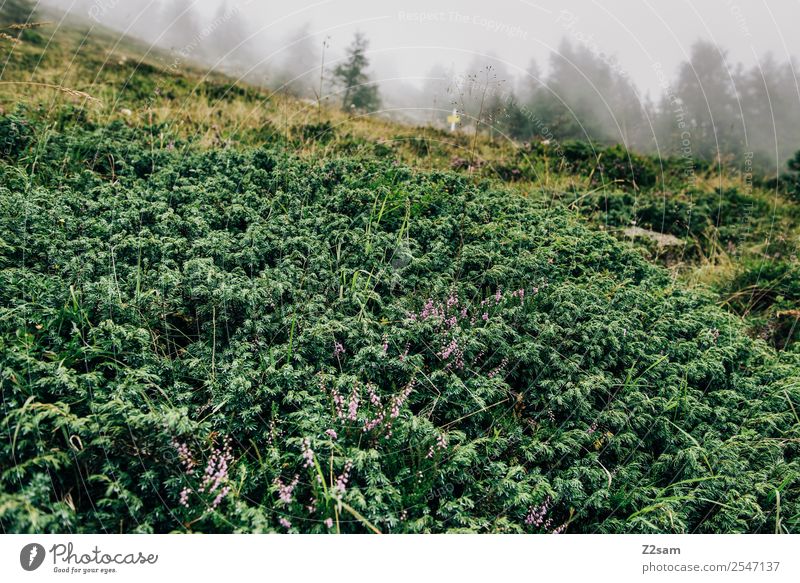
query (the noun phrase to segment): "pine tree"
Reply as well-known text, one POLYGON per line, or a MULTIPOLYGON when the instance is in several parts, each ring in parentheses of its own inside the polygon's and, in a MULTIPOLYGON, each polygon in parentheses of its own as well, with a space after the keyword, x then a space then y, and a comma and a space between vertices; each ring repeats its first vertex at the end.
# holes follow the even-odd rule
POLYGON ((357 32, 352 43, 348 48, 346 60, 334 69, 334 77, 344 88, 342 105, 345 110, 374 111, 380 107, 380 98, 377 86, 370 84, 366 70, 369 64, 366 54, 369 42, 362 33, 357 32))

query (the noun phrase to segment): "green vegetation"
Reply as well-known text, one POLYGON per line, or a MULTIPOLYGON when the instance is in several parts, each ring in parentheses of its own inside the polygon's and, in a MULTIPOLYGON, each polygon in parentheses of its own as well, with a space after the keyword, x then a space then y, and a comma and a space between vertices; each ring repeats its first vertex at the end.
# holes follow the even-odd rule
MULTIPOLYGON (((6 532, 696 532, 798 532, 800 528, 800 354, 790 340, 797 337, 797 206, 779 192, 693 160, 652 158, 575 142, 521 145, 396 125, 307 106, 282 96, 166 68, 108 51, 101 36, 87 38, 66 78, 57 52, 31 41, 10 48, 4 91, 0 121, 0 387, 2 391, 0 526, 6 532), (682 246, 667 254, 651 240, 628 240, 631 225, 680 238, 682 246), (43 63, 35 86, 23 66, 39 59, 43 63)), ((83 37, 75 31, 59 40, 68 55, 83 37)))

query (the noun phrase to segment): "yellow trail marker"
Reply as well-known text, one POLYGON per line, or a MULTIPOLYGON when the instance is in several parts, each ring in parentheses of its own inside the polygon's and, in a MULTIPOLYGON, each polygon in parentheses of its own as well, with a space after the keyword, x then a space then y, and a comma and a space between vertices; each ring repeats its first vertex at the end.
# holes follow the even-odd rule
POLYGON ((456 125, 461 119, 457 113, 457 109, 453 109, 452 114, 447 117, 447 122, 451 123, 450 124, 450 132, 455 131, 456 125))

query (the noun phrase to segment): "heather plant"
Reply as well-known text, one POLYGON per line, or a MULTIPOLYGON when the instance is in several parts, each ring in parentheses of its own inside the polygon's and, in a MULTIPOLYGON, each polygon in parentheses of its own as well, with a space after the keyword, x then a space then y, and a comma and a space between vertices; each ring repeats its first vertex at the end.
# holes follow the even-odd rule
POLYGON ((15 140, 0 162, 0 379, 4 438, 0 447, 0 524, 6 532, 630 532, 796 532, 799 527, 800 361, 796 352, 779 353, 746 335, 740 321, 716 306, 708 292, 686 290, 667 271, 649 264, 632 246, 583 225, 569 212, 455 172, 421 172, 367 155, 305 161, 276 148, 190 148, 176 136, 155 149, 150 132, 120 124, 35 132, 35 123, 17 116, 7 128, 15 140))

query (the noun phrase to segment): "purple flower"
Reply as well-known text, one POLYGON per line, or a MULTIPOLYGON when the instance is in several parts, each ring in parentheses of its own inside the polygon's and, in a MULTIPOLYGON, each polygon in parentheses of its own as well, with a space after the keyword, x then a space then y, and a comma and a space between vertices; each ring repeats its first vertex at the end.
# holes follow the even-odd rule
POLYGON ((311 467, 314 462, 314 453, 310 445, 310 438, 303 438, 301 445, 302 455, 304 459, 304 467, 311 467))
POLYGON ((501 362, 496 368, 489 372, 488 377, 490 379, 497 375, 502 369, 504 369, 508 362, 507 358, 503 358, 501 362))
POLYGON ((357 418, 357 414, 359 406, 358 386, 354 385, 351 392, 348 410, 348 419, 351 421, 355 421, 357 418))
POLYGON ((180 497, 179 501, 182 506, 189 508, 188 499, 191 492, 190 488, 186 487, 181 490, 180 497))
POLYGON ((458 368, 463 368, 463 352, 459 347, 457 339, 453 338, 438 354, 443 360, 447 360, 452 356, 454 357, 452 363, 458 368))
POLYGON ((366 421, 363 429, 364 433, 373 429, 381 423, 384 419, 384 415, 385 414, 381 413, 371 420, 366 421))
POLYGON ((332 397, 337 418, 344 418, 344 399, 335 387, 332 387, 331 392, 332 397))
POLYGON ((381 403, 380 398, 375 391, 375 385, 368 383, 367 388, 371 404, 376 407, 380 407, 381 403))
POLYGON ((220 490, 212 503, 212 508, 216 508, 222 500, 229 493, 230 489, 226 484, 229 478, 228 472, 229 466, 233 460, 232 450, 229 438, 226 437, 220 447, 214 447, 211 455, 208 460, 201 485, 198 489, 199 492, 213 493, 219 488, 220 490))
POLYGON ((334 342, 334 346, 333 355, 336 359, 337 358, 342 354, 345 352, 344 348, 342 344, 338 342, 334 342))
POLYGON ((295 475, 292 482, 290 484, 284 485, 281 480, 280 477, 276 478, 276 484, 279 488, 279 498, 284 504, 288 504, 292 502, 293 496, 293 492, 299 481, 299 476, 295 475))
POLYGON ((185 442, 180 443, 173 439, 172 443, 178 453, 179 458, 186 471, 187 474, 191 475, 193 474, 196 463, 192 456, 188 446, 185 442))
MULTIPOLYGON (((447 445, 447 439, 442 433, 437 439, 436 445, 436 449, 442 450, 446 449, 447 445)), ((434 445, 430 445, 428 453, 426 457, 429 458, 433 458, 435 451, 434 445)))
POLYGON ((551 500, 548 496, 543 503, 530 509, 528 514, 525 519, 525 524, 540 527, 545 523, 546 525, 545 518, 549 511, 551 506, 551 500))
POLYGON ((400 409, 412 391, 415 384, 415 381, 412 379, 405 388, 400 394, 393 397, 391 402, 390 415, 393 419, 399 416, 400 409))
POLYGON ((447 300, 447 307, 448 309, 452 307, 457 305, 459 300, 455 292, 451 292, 451 293, 447 300))
POLYGON ((280 517, 278 523, 282 526, 287 529, 287 530, 291 528, 292 526, 291 522, 287 519, 283 517, 280 517))
POLYGON ((329 436, 331 439, 336 440, 338 437, 336 431, 333 429, 326 429, 325 434, 329 436))
POLYGON ((434 304, 433 299, 428 299, 423 309, 420 313, 419 317, 424 320, 432 317, 437 315, 438 311, 434 304))
POLYGON ((352 469, 352 462, 348 460, 345 465, 344 469, 341 475, 338 476, 336 483, 334 487, 334 492, 339 494, 339 496, 343 495, 346 491, 347 484, 349 480, 350 473, 352 469))
POLYGON ((230 491, 230 486, 224 486, 217 495, 212 503, 212 508, 216 508, 227 495, 230 491))
POLYGON ((331 528, 333 527, 333 520, 330 518, 326 518, 324 521, 325 526, 330 529, 331 528))

